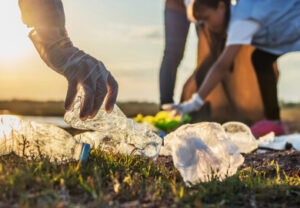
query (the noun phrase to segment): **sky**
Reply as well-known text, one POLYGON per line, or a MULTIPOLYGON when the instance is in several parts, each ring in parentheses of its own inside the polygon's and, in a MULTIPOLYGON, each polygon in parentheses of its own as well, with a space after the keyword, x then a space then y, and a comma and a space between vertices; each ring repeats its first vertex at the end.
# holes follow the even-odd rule
MULTIPOLYGON (((119 101, 146 101, 155 102, 159 101, 158 75, 164 47, 163 13, 164 9, 164 0, 158 0, 63 0, 67 23, 66 27, 75 46, 103 61, 119 83, 119 101)), ((41 60, 28 37, 29 29, 23 25, 20 16, 17 0, 1 0, 0 13, 0 100, 15 99, 48 100, 64 100, 67 86, 65 78, 48 68, 41 60)), ((279 59, 279 66, 281 73, 279 84, 279 99, 286 101, 300 101, 299 81, 300 77, 300 52, 285 55, 279 59)), ((180 66, 178 71, 175 95, 175 100, 179 100, 181 89, 185 81, 192 72, 196 64, 197 42, 196 33, 193 25, 191 25, 184 59, 180 66)))

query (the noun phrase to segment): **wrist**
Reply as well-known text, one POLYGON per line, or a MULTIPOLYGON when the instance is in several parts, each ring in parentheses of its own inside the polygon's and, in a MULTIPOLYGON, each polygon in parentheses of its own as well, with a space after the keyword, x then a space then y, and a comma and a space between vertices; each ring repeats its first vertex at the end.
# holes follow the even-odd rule
POLYGON ((187 8, 190 4, 192 0, 184 0, 184 3, 187 8))
POLYGON ((202 106, 203 106, 205 102, 204 101, 198 93, 197 93, 193 94, 193 95, 192 99, 195 105, 195 108, 196 106, 198 111, 202 106))

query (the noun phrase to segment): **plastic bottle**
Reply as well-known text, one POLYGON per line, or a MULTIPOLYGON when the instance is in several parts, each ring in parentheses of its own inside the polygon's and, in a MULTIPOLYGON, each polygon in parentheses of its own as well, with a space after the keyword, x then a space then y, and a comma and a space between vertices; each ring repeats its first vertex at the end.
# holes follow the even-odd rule
POLYGON ((109 114, 106 113, 103 104, 98 113, 93 119, 88 119, 85 121, 80 120, 79 116, 81 104, 84 93, 81 87, 75 101, 72 110, 66 113, 64 118, 65 118, 66 123, 70 124, 73 128, 85 130, 92 130, 96 132, 92 133, 86 133, 75 137, 80 141, 88 142, 91 144, 101 144, 104 150, 126 154, 134 154, 143 155, 155 159, 157 158, 162 144, 162 139, 149 128, 141 124, 136 123, 134 120, 127 118, 117 105, 114 106, 114 110, 109 114), (103 138, 106 138, 104 146, 103 138))
POLYGON ((85 143, 81 143, 77 141, 67 132, 60 128, 50 124, 43 124, 31 121, 23 120, 16 116, 10 116, 2 115, 0 118, 0 156, 14 153, 19 156, 28 159, 39 159, 48 158, 52 162, 63 163, 75 160, 85 161, 89 155, 90 145, 85 143))

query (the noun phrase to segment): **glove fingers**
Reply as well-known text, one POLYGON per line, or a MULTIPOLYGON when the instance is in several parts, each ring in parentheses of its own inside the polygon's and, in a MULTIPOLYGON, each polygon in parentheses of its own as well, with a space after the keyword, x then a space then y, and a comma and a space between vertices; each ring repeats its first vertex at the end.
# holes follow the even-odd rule
POLYGON ((181 109, 175 108, 171 111, 171 115, 170 115, 172 119, 174 119, 178 116, 181 116, 182 115, 182 111, 179 110, 181 109))
POLYGON ((103 103, 104 100, 107 93, 107 89, 105 83, 102 79, 98 79, 96 87, 96 93, 94 99, 94 103, 93 108, 89 116, 89 118, 91 118, 95 117, 98 112, 100 108, 103 103))
POLYGON ((178 116, 182 116, 183 114, 183 113, 180 109, 176 109, 175 117, 178 116))
POLYGON ((67 111, 71 110, 72 106, 76 96, 78 90, 77 85, 77 83, 73 82, 69 82, 68 87, 65 103, 65 108, 67 111))
POLYGON ((111 113, 114 107, 114 105, 116 102, 117 97, 118 93, 118 84, 115 80, 111 74, 108 75, 107 85, 108 93, 107 92, 107 97, 105 105, 105 108, 107 113, 111 113))
POLYGON ((180 106, 181 105, 169 104, 164 104, 163 106, 162 104, 162 109, 166 111, 171 111, 171 118, 174 118, 181 115, 182 113, 180 106))
POLYGON ((88 86, 83 86, 83 87, 85 94, 84 99, 81 105, 80 118, 81 120, 85 121, 87 119, 91 112, 93 107, 94 99, 94 90, 88 86))
POLYGON ((175 105, 173 104, 165 104, 161 106, 163 110, 167 111, 171 111, 175 109, 175 105))
POLYGON ((181 114, 180 118, 180 122, 183 122, 184 118, 186 115, 187 114, 181 114))

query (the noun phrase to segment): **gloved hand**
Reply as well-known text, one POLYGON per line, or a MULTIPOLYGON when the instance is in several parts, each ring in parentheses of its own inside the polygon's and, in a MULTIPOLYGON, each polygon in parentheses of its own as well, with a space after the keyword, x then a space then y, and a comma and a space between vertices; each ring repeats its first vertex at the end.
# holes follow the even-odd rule
POLYGON ((112 112, 118 93, 118 84, 102 62, 96 59, 82 51, 74 47, 68 37, 62 36, 62 41, 58 42, 68 45, 64 46, 56 43, 52 39, 56 40, 54 33, 50 35, 50 41, 44 36, 39 34, 43 32, 36 32, 35 30, 29 35, 41 57, 49 67, 66 77, 68 81, 68 90, 65 103, 65 109, 70 110, 80 86, 82 86, 85 92, 84 102, 82 103, 80 117, 83 121, 89 118, 93 118, 97 113, 107 94, 107 98, 105 104, 105 108, 108 113, 112 112), (54 47, 53 44, 47 44, 54 42, 54 47))
POLYGON ((70 110, 80 85, 82 86, 85 92, 85 97, 81 106, 80 119, 85 120, 88 118, 92 118, 96 115, 106 96, 105 108, 108 113, 112 112, 118 92, 118 84, 102 63, 84 52, 74 47, 65 30, 65 17, 63 7, 61 0, 19 0, 19 5, 21 10, 23 22, 29 27, 34 27, 29 36, 40 55, 47 65, 57 72, 65 76, 68 81, 68 90, 65 105, 66 110, 70 110))
POLYGON ((106 96, 105 108, 108 113, 112 112, 115 103, 117 98, 118 92, 118 85, 114 78, 110 73, 105 67, 103 63, 97 60, 90 56, 85 54, 85 56, 81 60, 74 64, 70 64, 70 66, 65 70, 64 75, 68 81, 68 90, 65 103, 65 109, 70 110, 79 88, 79 86, 82 86, 85 92, 85 96, 81 107, 80 118, 85 121, 88 118, 93 118, 97 114, 106 96))
POLYGON ((198 93, 195 93, 189 101, 184 102, 180 104, 166 104, 162 106, 162 109, 167 111, 171 111, 175 110, 175 116, 181 115, 181 119, 183 119, 185 115, 186 115, 194 111, 196 111, 200 109, 204 104, 204 102, 202 98, 200 97, 198 93))
POLYGON ((66 77, 68 81, 68 90, 65 103, 65 109, 70 110, 80 85, 82 86, 85 92, 84 102, 82 103, 80 117, 83 121, 89 118, 93 118, 97 113, 107 94, 107 98, 105 104, 105 108, 108 113, 112 112, 118 93, 118 84, 102 62, 96 59, 73 46, 68 37, 64 35, 61 36, 62 41, 58 41, 58 45, 55 40, 53 44, 47 44, 53 42, 52 39, 56 39, 53 32, 49 39, 52 41, 46 41, 48 40, 47 36, 39 35, 44 33, 33 30, 30 35, 30 37, 41 57, 49 67, 66 77))

